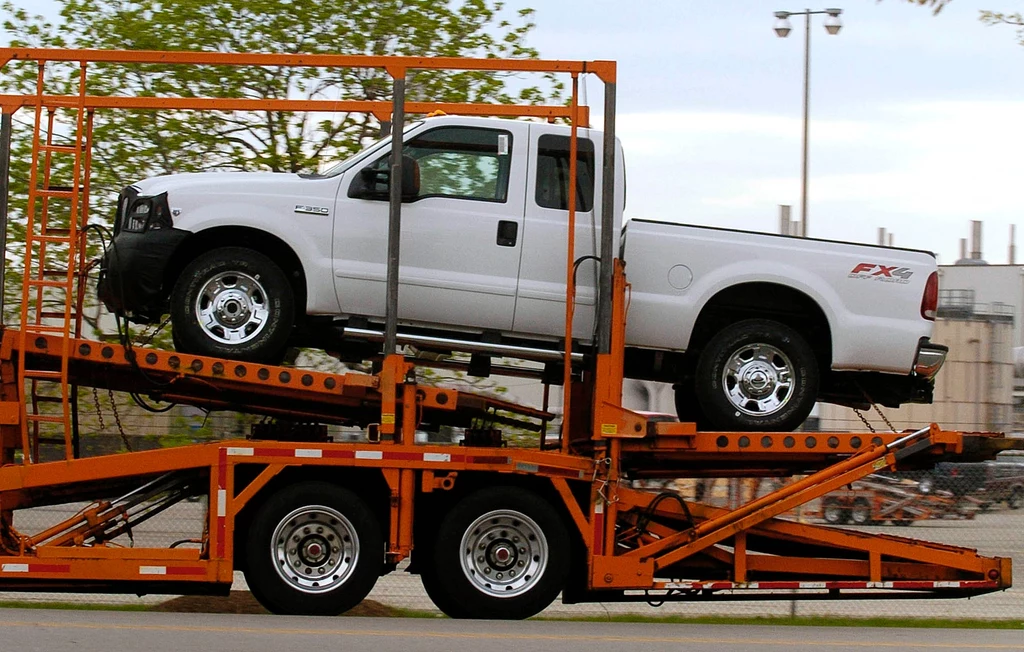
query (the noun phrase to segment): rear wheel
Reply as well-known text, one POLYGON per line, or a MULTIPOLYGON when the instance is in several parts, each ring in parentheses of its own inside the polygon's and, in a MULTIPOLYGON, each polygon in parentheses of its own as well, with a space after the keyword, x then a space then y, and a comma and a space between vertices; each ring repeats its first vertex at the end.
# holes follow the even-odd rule
POLYGON ((1015 489, 1007 500, 1007 506, 1011 509, 1017 510, 1024 506, 1024 488, 1019 487, 1015 489))
POLYGON ((819 372, 815 354, 802 336, 790 327, 772 320, 753 319, 735 323, 722 330, 710 340, 700 355, 695 378, 694 391, 703 412, 712 426, 721 430, 746 431, 790 431, 799 426, 810 413, 818 394, 819 372))
POLYGON ((546 608, 564 587, 569 569, 569 535, 559 515, 545 499, 533 492, 515 487, 495 487, 482 490, 465 498, 451 510, 440 526, 433 556, 435 565, 422 579, 438 607, 450 616, 460 618, 521 619, 532 616, 546 608))
POLYGON ((872 523, 872 512, 870 502, 864 498, 857 498, 854 501, 850 514, 850 520, 857 525, 867 525, 872 523))
POLYGON ((222 247, 202 254, 184 268, 175 285, 171 297, 171 313, 175 345, 182 352, 258 362, 275 363, 281 360, 294 323, 294 301, 293 290, 281 268, 268 257, 254 250, 238 247, 222 247))
POLYGON ((253 520, 247 543, 245 577, 254 596, 271 612, 280 614, 337 615, 350 609, 363 600, 375 584, 384 562, 383 538, 378 523, 365 503, 351 491, 328 483, 308 482, 286 488, 271 496, 259 509, 253 520))
POLYGON ((849 521, 849 511, 840 504, 837 500, 831 499, 826 499, 823 504, 822 513, 824 520, 831 524, 843 524, 849 521))

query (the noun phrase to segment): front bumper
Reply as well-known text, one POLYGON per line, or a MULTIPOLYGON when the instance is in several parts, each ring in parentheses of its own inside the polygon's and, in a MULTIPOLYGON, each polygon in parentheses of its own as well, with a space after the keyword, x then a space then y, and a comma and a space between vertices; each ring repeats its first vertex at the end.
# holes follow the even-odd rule
POLYGON ((948 347, 944 345, 931 343, 928 338, 922 338, 919 343, 918 349, 913 368, 915 374, 928 379, 934 378, 944 363, 949 351, 948 347))
POLYGON ((172 228, 163 228, 139 233, 123 231, 117 234, 107 249, 102 262, 98 291, 99 298, 110 311, 125 316, 138 323, 156 323, 166 311, 167 301, 171 288, 165 286, 167 267, 177 249, 192 233, 172 228))

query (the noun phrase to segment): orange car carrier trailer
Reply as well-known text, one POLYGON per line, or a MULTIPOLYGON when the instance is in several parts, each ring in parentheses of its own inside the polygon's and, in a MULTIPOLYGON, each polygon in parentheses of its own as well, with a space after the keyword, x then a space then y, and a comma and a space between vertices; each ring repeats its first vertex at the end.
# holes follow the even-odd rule
MULTIPOLYGON (((779 515, 880 469, 928 465, 948 457, 988 458, 1013 443, 997 435, 948 432, 935 425, 904 433, 777 433, 699 432, 692 423, 651 422, 621 405, 628 286, 624 267, 612 253, 616 64, 611 62, 80 50, 1 49, 0 65, 35 62, 39 74, 34 94, 0 96, 3 113, 3 218, 5 222, 12 114, 25 108, 34 118, 18 328, 3 328, 0 350, 0 590, 149 593, 226 593, 240 569, 256 597, 274 613, 337 614, 359 603, 383 575, 408 558, 435 604, 454 617, 523 618, 541 611, 561 593, 564 601, 684 601, 966 597, 1006 589, 1012 584, 1010 559, 979 556, 975 550, 783 520, 779 515), (217 359, 86 339, 82 333, 94 112, 98 110, 365 111, 391 122, 394 161, 401 161, 401 130, 406 113, 443 112, 559 119, 570 122, 570 179, 575 176, 577 127, 588 125, 588 109, 577 102, 578 80, 588 74, 604 82, 604 152, 599 330, 593 350, 563 352, 563 422, 556 442, 545 436, 552 414, 461 391, 417 385, 413 362, 395 352, 401 205, 400 184, 391 184, 385 344, 374 374, 335 374, 217 359), (385 69, 394 82, 393 101, 272 100, 220 98, 96 96, 88 94, 87 69, 95 65, 340 67, 385 69), (196 406, 266 415, 286 425, 256 429, 250 439, 92 457, 78 456, 75 398, 78 387, 107 388, 196 406), (404 102, 406 74, 413 71, 473 70, 570 75, 573 95, 568 106, 524 106, 404 102), (722 509, 633 486, 636 478, 804 476, 735 510, 722 509), (131 528, 188 497, 206 497, 203 536, 183 546, 128 547, 131 528), (68 503, 87 503, 75 516, 37 533, 14 528, 15 510, 68 503), (415 444, 415 431, 421 421, 472 427, 464 446, 415 444), (47 65, 78 66, 78 94, 50 95, 44 89, 47 65), (331 443, 318 426, 286 427, 287 423, 360 425, 367 435, 360 443, 331 443), (492 426, 511 424, 541 433, 534 448, 505 447, 492 426), (56 157, 72 157, 73 179, 61 187, 50 176, 56 157), (54 113, 66 111, 75 126, 67 143, 54 140, 54 113), (62 460, 41 462, 40 447, 56 441, 62 460)), ((572 333, 575 184, 569 184, 566 333, 572 333)))

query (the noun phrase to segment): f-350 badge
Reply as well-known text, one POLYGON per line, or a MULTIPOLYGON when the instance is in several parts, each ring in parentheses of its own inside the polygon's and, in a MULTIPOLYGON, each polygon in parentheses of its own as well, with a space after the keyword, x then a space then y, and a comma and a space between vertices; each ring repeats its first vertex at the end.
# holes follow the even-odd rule
POLYGON ((295 213, 311 214, 316 215, 329 215, 329 208, 327 207, 316 206, 297 204, 294 210, 295 213))

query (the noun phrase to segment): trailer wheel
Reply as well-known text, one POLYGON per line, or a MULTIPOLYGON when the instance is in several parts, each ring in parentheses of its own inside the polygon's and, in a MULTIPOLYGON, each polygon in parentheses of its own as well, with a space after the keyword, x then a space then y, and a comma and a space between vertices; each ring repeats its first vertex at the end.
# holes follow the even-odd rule
POLYGON ((872 523, 872 511, 870 502, 864 498, 855 498, 850 514, 850 520, 857 525, 868 525, 872 523))
POLYGON ((384 560, 384 544, 379 525, 365 502, 349 490, 325 482, 308 482, 288 487, 271 496, 259 509, 254 518, 248 539, 245 577, 254 596, 272 613, 307 615, 338 615, 360 603, 373 587, 380 573, 384 560))
POLYGON ((823 503, 822 514, 823 519, 828 523, 833 524, 844 524, 849 521, 849 510, 845 509, 836 499, 826 499, 823 503))
POLYGON ((805 420, 817 399, 819 380, 818 363, 813 351, 801 335, 791 328, 779 322, 761 319, 752 319, 735 323, 723 329, 709 341, 699 357, 695 379, 694 391, 709 422, 717 429, 739 431, 792 431, 805 420))
POLYGON ((1016 510, 1024 506, 1024 488, 1018 487, 1013 490, 1013 492, 1007 500, 1007 506, 1011 509, 1016 510))
POLYGON ((279 363, 294 323, 294 300, 293 291, 283 271, 268 257, 254 250, 238 247, 224 247, 203 253, 183 269, 172 291, 170 308, 176 347, 182 352, 256 362, 279 363))
POLYGON ((493 487, 476 492, 464 499, 451 510, 440 526, 434 552, 434 577, 424 576, 425 583, 436 581, 435 587, 442 596, 435 604, 451 617, 487 619, 523 619, 534 615, 548 606, 563 588, 569 572, 569 535, 558 513, 542 497, 531 491, 513 487, 493 487))

